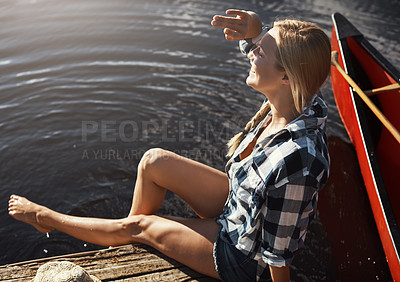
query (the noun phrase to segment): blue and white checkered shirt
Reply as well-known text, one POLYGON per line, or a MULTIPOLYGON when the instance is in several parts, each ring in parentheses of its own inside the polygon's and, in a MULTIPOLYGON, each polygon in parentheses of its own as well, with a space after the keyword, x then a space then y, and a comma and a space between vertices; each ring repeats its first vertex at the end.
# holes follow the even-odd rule
POLYGON ((318 192, 327 181, 329 168, 329 159, 325 126, 327 115, 327 107, 321 96, 316 95, 302 118, 289 124, 281 130, 267 137, 256 145, 250 156, 241 160, 240 155, 249 144, 256 136, 265 120, 247 134, 236 150, 227 164, 226 169, 228 175, 230 191, 222 213, 216 220, 221 226, 221 238, 234 245, 245 254, 259 262, 259 278, 267 265, 278 266, 284 266, 289 265, 293 258, 294 253, 303 245, 308 225, 315 215, 317 202, 318 192))

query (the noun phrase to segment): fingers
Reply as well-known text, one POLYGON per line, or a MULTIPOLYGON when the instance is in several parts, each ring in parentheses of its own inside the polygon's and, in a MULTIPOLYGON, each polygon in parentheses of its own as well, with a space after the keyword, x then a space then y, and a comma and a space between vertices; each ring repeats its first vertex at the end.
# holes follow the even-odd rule
POLYGON ((226 12, 227 15, 236 15, 243 18, 248 17, 248 12, 243 10, 232 9, 228 9, 226 12))
POLYGON ((247 20, 243 19, 243 18, 222 16, 218 15, 214 16, 213 20, 217 22, 225 23, 226 24, 239 25, 243 24, 247 22, 247 20))
POLYGON ((241 40, 247 38, 248 33, 250 28, 252 24, 251 21, 252 20, 251 13, 253 12, 242 10, 230 9, 226 11, 227 16, 219 15, 215 15, 212 20, 211 25, 218 28, 224 29, 225 38, 230 41, 237 40, 241 40))
POLYGON ((211 23, 214 27, 225 29, 228 29, 236 31, 240 33, 245 34, 247 30, 247 26, 242 24, 243 23, 237 22, 238 23, 233 22, 231 23, 228 21, 213 20, 211 23))
POLYGON ((224 29, 224 33, 227 40, 240 40, 245 38, 246 31, 247 31, 246 27, 238 25, 230 24, 217 23, 213 23, 212 22, 213 26, 224 29))
POLYGON ((244 39, 248 29, 248 20, 247 15, 244 11, 234 10, 228 10, 226 14, 235 15, 237 17, 231 17, 216 15, 213 19, 211 23, 214 27, 224 29, 225 38, 230 41, 244 39), (245 17, 240 17, 243 15, 245 17))
POLYGON ((214 27, 221 28, 240 29, 246 28, 245 27, 245 23, 240 19, 228 17, 220 16, 214 16, 214 17, 211 23, 214 27))
POLYGON ((242 40, 244 37, 243 33, 235 31, 236 30, 229 29, 225 28, 227 29, 224 29, 225 38, 230 41, 237 40, 242 40))
POLYGON ((228 15, 236 15, 236 17, 232 17, 217 15, 213 17, 213 21, 211 23, 213 26, 221 28, 233 28, 236 26, 240 26, 247 25, 248 23, 249 14, 245 11, 231 9, 226 11, 227 16, 228 15))

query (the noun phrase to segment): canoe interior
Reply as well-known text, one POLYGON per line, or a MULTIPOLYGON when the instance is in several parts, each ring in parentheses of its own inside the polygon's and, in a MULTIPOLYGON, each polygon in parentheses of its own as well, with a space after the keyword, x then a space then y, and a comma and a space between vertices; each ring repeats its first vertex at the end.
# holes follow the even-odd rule
MULTIPOLYGON (((370 134, 373 147, 370 153, 375 153, 379 164, 380 169, 397 223, 400 223, 400 205, 398 205, 400 198, 400 192, 397 175, 400 171, 400 145, 392 135, 380 122, 366 105, 359 99, 358 103, 359 107, 364 107, 363 111, 365 115, 365 120, 370 134)), ((392 84, 397 82, 365 49, 361 44, 366 42, 356 40, 357 38, 349 37, 346 39, 351 55, 352 65, 354 69, 354 78, 363 90, 367 90, 392 84)), ((370 97, 382 112, 395 127, 400 131, 400 90, 380 93, 370 97)))

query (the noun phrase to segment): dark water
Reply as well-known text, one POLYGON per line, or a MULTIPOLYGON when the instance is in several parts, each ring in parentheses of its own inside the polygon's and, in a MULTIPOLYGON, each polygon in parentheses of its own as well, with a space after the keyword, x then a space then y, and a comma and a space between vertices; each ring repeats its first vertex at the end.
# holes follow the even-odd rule
MULTIPOLYGON (((195 0, 134 0, 96 1, 9 0, 0 2, 0 201, 0 264, 93 249, 98 247, 56 232, 51 233, 49 238, 27 225, 8 217, 7 204, 10 193, 19 194, 63 213, 114 218, 123 217, 129 211, 137 165, 144 152, 152 147, 162 147, 223 170, 225 161, 225 142, 244 125, 263 100, 263 96, 249 89, 244 82, 249 69, 248 60, 239 53, 235 43, 225 42, 220 30, 213 29, 209 23, 213 15, 233 7, 257 11, 265 23, 271 22, 276 17, 294 17, 318 23, 329 35, 331 31, 331 13, 338 11, 345 15, 364 33, 374 46, 396 66, 400 66, 400 5, 398 0, 371 1, 349 0, 227 1, 195 0)), ((388 281, 390 277, 366 198, 352 149, 338 115, 329 83, 321 90, 330 106, 328 132, 331 137, 334 176, 320 197, 320 215, 313 224, 304 249, 298 255, 292 269, 294 281, 351 281, 355 279, 388 281), (360 197, 360 205, 354 205, 347 195, 350 188, 353 201, 360 197), (360 222, 366 222, 357 229, 348 227, 360 222)), ((168 195, 162 213, 192 216, 191 211, 172 195, 168 195)))

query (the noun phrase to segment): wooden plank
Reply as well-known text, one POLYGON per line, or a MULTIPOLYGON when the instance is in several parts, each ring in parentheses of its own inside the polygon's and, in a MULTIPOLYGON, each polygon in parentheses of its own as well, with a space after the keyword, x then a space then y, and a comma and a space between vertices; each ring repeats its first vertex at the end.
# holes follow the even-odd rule
POLYGON ((139 275, 144 273, 161 272, 167 270, 172 269, 177 267, 170 263, 159 258, 158 259, 142 261, 134 264, 120 265, 119 264, 109 265, 107 267, 103 267, 96 269, 90 270, 86 270, 91 274, 95 275, 97 277, 102 280, 115 278, 122 277, 131 277, 139 275))
POLYGON ((114 281, 122 282, 133 281, 147 282, 148 281, 188 281, 211 282, 219 281, 218 280, 202 275, 186 267, 179 269, 174 269, 168 270, 161 272, 156 272, 134 277, 125 278, 113 280, 114 281))
MULTIPOLYGON (((61 260, 67 260, 79 265, 92 274, 96 275, 100 279, 110 279, 116 276, 133 276, 144 273, 148 273, 156 271, 168 270, 168 269, 180 267, 182 265, 177 263, 174 264, 153 254, 139 257, 135 259, 127 260, 121 263, 117 258, 102 259, 98 264, 96 258, 88 260, 89 259, 80 260, 59 258, 52 261, 61 260), (89 260, 90 264, 87 264, 89 260)), ((9 276, 5 278, 2 274, 0 279, 17 278, 15 279, 30 278, 37 274, 36 273, 37 269, 46 262, 36 263, 38 264, 31 263, 30 265, 9 267, 8 269, 9 276)))
POLYGON ((143 245, 126 245, 118 247, 54 257, 34 260, 2 266, 0 266, 0 280, 12 282, 17 281, 30 281, 36 274, 38 268, 45 263, 49 261, 55 261, 66 260, 74 263, 82 267, 91 274, 104 281, 167 281, 171 280, 176 281, 216 281, 216 280, 200 274, 168 257, 162 254, 153 248, 143 245))

